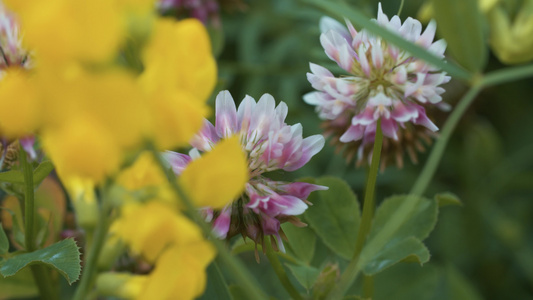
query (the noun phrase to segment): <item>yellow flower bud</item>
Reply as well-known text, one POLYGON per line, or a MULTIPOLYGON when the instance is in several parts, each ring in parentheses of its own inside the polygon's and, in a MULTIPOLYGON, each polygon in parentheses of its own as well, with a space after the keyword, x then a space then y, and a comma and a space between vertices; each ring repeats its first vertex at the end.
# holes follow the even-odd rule
POLYGON ((533 59, 533 0, 525 0, 518 12, 514 20, 510 20, 509 16, 503 8, 499 7, 492 9, 489 15, 490 27, 490 43, 497 57, 504 63, 511 64, 515 64, 527 62, 533 59))

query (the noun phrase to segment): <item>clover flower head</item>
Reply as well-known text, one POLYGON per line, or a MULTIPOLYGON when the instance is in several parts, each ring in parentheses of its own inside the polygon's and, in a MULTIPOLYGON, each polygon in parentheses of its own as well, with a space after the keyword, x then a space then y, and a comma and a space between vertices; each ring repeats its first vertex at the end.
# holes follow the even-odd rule
POLYGON ((216 26, 220 26, 219 5, 216 0, 160 0, 158 4, 159 9, 164 12, 170 11, 174 11, 179 14, 184 14, 190 17, 195 18, 201 21, 205 24, 209 23, 209 22, 216 26))
POLYGON ((14 15, 5 8, 0 0, 0 67, 1 71, 9 66, 19 65, 20 66, 27 67, 28 63, 28 52, 23 47, 19 25, 14 15))
POLYGON ((220 238, 230 238, 239 233, 252 239, 257 243, 262 243, 265 235, 276 237, 279 249, 283 251, 283 246, 280 234, 284 235, 279 227, 282 222, 289 221, 297 225, 303 225, 295 216, 303 213, 308 206, 307 198, 312 191, 327 189, 326 187, 302 182, 291 183, 271 180, 262 174, 276 170, 293 171, 302 167, 324 147, 324 138, 320 135, 314 135, 306 138, 302 138, 302 128, 300 124, 288 125, 284 122, 288 112, 287 106, 283 101, 276 107, 274 98, 268 94, 263 95, 257 102, 250 96, 246 96, 237 109, 234 101, 229 92, 223 91, 216 97, 216 117, 215 126, 206 120, 203 128, 191 141, 192 149, 189 156, 169 151, 165 152, 165 157, 172 167, 175 173, 180 174, 187 164, 204 152, 210 151, 214 145, 222 139, 235 135, 239 136, 242 147, 248 158, 249 178, 244 193, 237 199, 219 211, 209 208, 203 210, 206 221, 213 221, 213 233, 220 238))
MULTIPOLYGON (((304 95, 304 101, 315 106, 320 118, 325 120, 326 132, 337 134, 335 141, 357 147, 360 160, 366 145, 373 143, 377 123, 381 118, 381 128, 386 139, 399 141, 411 124, 424 126, 431 133, 439 129, 426 115, 426 108, 447 106, 442 101, 441 95, 445 90, 439 86, 449 81, 450 77, 433 66, 371 33, 364 29, 358 32, 348 20, 347 29, 335 20, 325 17, 320 22, 321 32, 320 41, 328 57, 333 60, 350 75, 336 77, 327 69, 316 64, 310 63, 311 73, 307 73, 308 80, 316 91, 304 95)), ((426 49, 438 57, 442 57, 446 46, 443 40, 433 41, 436 28, 435 22, 431 21, 423 32, 421 23, 409 17, 403 24, 398 16, 393 16, 390 20, 383 12, 379 3, 378 16, 375 22, 405 39, 426 49)))

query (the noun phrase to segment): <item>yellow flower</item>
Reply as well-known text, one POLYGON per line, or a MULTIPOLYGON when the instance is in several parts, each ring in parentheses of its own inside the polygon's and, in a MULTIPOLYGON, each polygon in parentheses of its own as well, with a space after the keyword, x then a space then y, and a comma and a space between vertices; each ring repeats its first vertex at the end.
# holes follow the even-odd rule
POLYGON ((177 22, 170 19, 161 18, 156 23, 150 40, 143 53, 143 60, 145 67, 144 76, 153 83, 149 90, 157 88, 171 89, 175 88, 190 93, 199 102, 204 103, 214 88, 216 81, 216 63, 214 59, 208 34, 201 22, 195 19, 189 19, 177 22))
POLYGON ((36 91, 33 85, 32 79, 28 73, 21 69, 17 68, 13 68, 4 73, 3 77, 0 81, 0 131, 4 137, 13 138, 21 137, 30 133, 37 129, 39 124, 40 110, 36 91))
POLYGON ((200 229, 192 222, 182 215, 172 206, 157 200, 153 200, 145 204, 131 203, 126 204, 122 207, 120 216, 112 225, 111 232, 118 235, 130 248, 134 253, 142 255, 148 262, 154 263, 159 256, 168 246, 175 245, 181 246, 202 241, 203 239, 200 229))
POLYGON ((219 143, 211 150, 189 164, 179 178, 179 182, 192 198, 197 206, 201 207, 208 206, 215 208, 221 208, 232 201, 243 192, 245 184, 248 180, 248 164, 244 153, 240 144, 238 135, 226 139, 219 143))
POLYGON ((149 275, 132 275, 121 273, 106 273, 100 274, 97 280, 97 289, 101 295, 119 297, 125 299, 167 299, 169 300, 180 299, 184 300, 193 299, 201 295, 205 288, 206 280, 205 268, 213 260, 215 253, 212 246, 206 241, 201 241, 183 246, 171 246, 164 251, 155 263, 155 267, 149 275))
POLYGON ((21 19, 25 43, 34 51, 39 58, 56 62, 63 62, 72 59, 78 59, 92 61, 100 61, 109 60, 115 53, 122 41, 124 30, 124 21, 123 16, 113 1, 105 0, 79 1, 65 0, 31 1, 7 0, 7 5, 11 7, 21 19))
POLYGON ((206 279, 205 269, 215 255, 215 251, 212 245, 204 239, 198 227, 172 207, 158 200, 154 200, 144 204, 132 203, 127 204, 122 207, 120 217, 112 224, 111 232, 123 240, 133 252, 140 255, 155 267, 149 275, 143 276, 129 276, 121 274, 105 274, 105 280, 98 280, 98 290, 106 295, 117 296, 130 299, 193 299, 201 294, 205 287, 206 279))
POLYGON ((116 172, 121 161, 121 149, 109 132, 107 128, 96 119, 89 116, 78 116, 75 118, 68 118, 67 125, 45 131, 42 135, 43 147, 54 163, 60 177, 64 179, 71 177, 91 180, 96 183, 101 182, 106 176, 116 172))
POLYGON ((208 112, 205 102, 211 93, 216 81, 216 65, 211 50, 209 38, 203 25, 197 20, 187 20, 178 22, 167 19, 161 19, 156 22, 150 39, 143 53, 143 60, 145 68, 139 79, 147 98, 147 105, 152 118, 151 122, 152 126, 151 135, 159 149, 167 149, 186 145, 190 139, 201 127, 208 112))

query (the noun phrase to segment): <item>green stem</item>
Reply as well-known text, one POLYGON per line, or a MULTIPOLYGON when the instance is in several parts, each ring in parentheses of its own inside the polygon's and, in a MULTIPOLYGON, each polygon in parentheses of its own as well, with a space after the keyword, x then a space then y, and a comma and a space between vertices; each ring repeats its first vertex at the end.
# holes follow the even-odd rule
POLYGON ((410 193, 416 196, 419 196, 423 194, 432 178, 436 170, 441 159, 447 144, 451 136, 459 121, 482 88, 481 84, 476 84, 462 98, 452 112, 444 125, 436 142, 422 171, 419 175, 410 193))
POLYGON ((77 288, 73 298, 75 300, 82 300, 86 299, 92 288, 96 279, 96 275, 98 259, 106 238, 110 223, 109 216, 110 208, 104 190, 101 194, 102 205, 100 207, 99 221, 97 224, 90 248, 88 249, 87 258, 85 261, 83 273, 78 287, 77 288))
MULTIPOLYGON (((24 204, 25 236, 25 245, 26 251, 31 252, 36 250, 34 226, 35 218, 34 188, 33 175, 33 168, 27 159, 27 154, 21 146, 20 149, 20 163, 23 170, 25 187, 24 204)), ((31 271, 35 282, 38 288, 41 298, 46 300, 50 299, 51 300, 56 299, 56 290, 48 269, 43 265, 35 264, 30 266, 31 271)))
POLYGON ((341 299, 344 294, 353 283, 357 276, 360 270, 359 262, 359 258, 366 240, 371 228, 375 204, 374 197, 375 188, 381 153, 383 138, 381 126, 381 119, 379 119, 377 124, 371 164, 366 187, 364 200, 362 217, 356 240, 354 255, 346 270, 342 275, 339 283, 328 296, 328 299, 341 299))
POLYGON ((404 4, 404 0, 401 0, 401 1, 398 11, 397 15, 400 16, 403 9, 404 4))
POLYGON ((533 64, 530 65, 515 67, 508 68, 501 70, 494 71, 487 74, 481 79, 481 85, 485 87, 489 86, 518 80, 533 76, 533 64))
POLYGON ((266 248, 266 255, 270 263, 283 286, 292 298, 298 300, 304 300, 300 294, 292 284, 289 279, 283 267, 271 245, 270 241, 267 240, 265 243, 266 248))
POLYGON ((220 260, 224 263, 226 267, 231 273, 236 282, 243 287, 243 290, 247 295, 249 299, 267 299, 256 280, 253 277, 246 269, 243 264, 232 256, 221 241, 214 237, 213 237, 211 228, 200 216, 197 209, 193 204, 190 198, 183 189, 177 182, 175 174, 167 168, 159 153, 153 144, 149 143, 147 147, 152 153, 158 164, 163 171, 169 178, 172 189, 185 206, 186 210, 201 229, 203 233, 207 236, 217 249, 220 260))

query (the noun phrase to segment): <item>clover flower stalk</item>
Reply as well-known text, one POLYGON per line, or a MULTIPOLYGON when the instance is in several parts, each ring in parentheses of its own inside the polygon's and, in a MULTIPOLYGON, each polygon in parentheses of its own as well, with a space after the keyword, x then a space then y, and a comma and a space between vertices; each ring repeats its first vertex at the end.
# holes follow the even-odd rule
POLYGON ((167 151, 164 155, 176 174, 180 174, 190 161, 200 156, 200 153, 210 151, 214 145, 222 139, 235 135, 239 136, 243 151, 247 154, 249 167, 249 180, 246 184, 245 192, 237 199, 220 210, 214 210, 208 207, 201 209, 207 222, 212 222, 214 235, 222 239, 228 239, 238 234, 251 239, 262 245, 265 235, 276 239, 278 250, 285 251, 281 239, 284 234, 280 227, 281 223, 288 221, 298 226, 305 226, 296 216, 304 212, 310 203, 306 200, 310 193, 317 190, 325 190, 327 187, 301 182, 284 182, 270 179, 263 174, 276 170, 293 171, 305 165, 324 145, 324 138, 320 135, 314 135, 306 138, 302 138, 302 128, 300 124, 288 125, 284 122, 288 112, 287 105, 282 101, 276 108, 274 98, 268 94, 263 95, 257 103, 251 96, 246 96, 237 109, 233 99, 228 91, 223 91, 216 97, 216 120, 214 125, 206 120, 202 130, 190 141, 193 148, 188 155, 167 151))
MULTIPOLYGON (((327 135, 333 136, 332 142, 346 148, 345 154, 349 160, 357 152, 358 164, 369 161, 378 119, 381 119, 381 126, 384 136, 384 149, 390 148, 396 155, 397 164, 401 166, 402 162, 403 147, 410 148, 410 156, 416 160, 413 149, 423 150, 420 140, 428 140, 438 128, 427 116, 426 110, 433 108, 447 109, 448 105, 442 102, 441 94, 445 91, 440 85, 449 81, 450 77, 436 68, 402 50, 364 29, 358 32, 350 22, 346 21, 347 29, 335 20, 325 17, 320 22, 321 33, 320 40, 326 54, 349 74, 345 76, 336 77, 324 67, 310 63, 311 73, 307 73, 308 80, 316 91, 304 95, 304 101, 315 106, 320 118, 324 120, 323 126, 327 135)), ((433 41, 436 28, 435 22, 431 21, 423 33, 421 23, 409 17, 403 24, 398 16, 393 16, 390 20, 383 12, 379 3, 377 24, 426 49, 438 57, 442 57, 446 46, 444 40, 433 41)))

